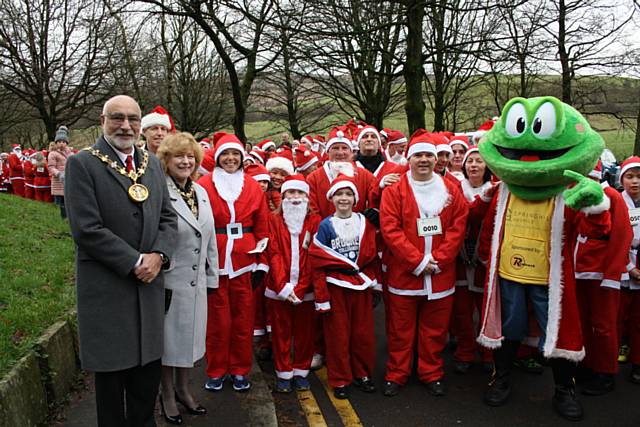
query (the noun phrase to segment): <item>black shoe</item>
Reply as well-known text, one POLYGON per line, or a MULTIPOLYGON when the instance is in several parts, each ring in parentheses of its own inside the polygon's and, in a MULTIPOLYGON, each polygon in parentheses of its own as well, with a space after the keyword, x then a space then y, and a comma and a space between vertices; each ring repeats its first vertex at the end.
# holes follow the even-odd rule
POLYGON ((372 380, 368 377, 361 377, 363 378, 358 378, 354 380, 353 384, 358 388, 364 392, 369 393, 373 393, 377 390, 372 380))
POLYGON ((389 397, 395 396, 399 393, 401 386, 400 384, 390 381, 385 381, 383 391, 383 395, 389 397))
POLYGON ((165 410, 164 405, 162 398, 160 395, 160 399, 161 409, 163 417, 167 423, 175 425, 180 425, 183 423, 183 419, 180 413, 174 416, 172 415, 168 415, 165 410))
POLYGON ((468 362, 458 361, 454 361, 454 371, 459 374, 467 374, 469 371, 472 365, 472 363, 468 362))
POLYGON ((484 402, 489 406, 496 407, 504 405, 508 399, 511 393, 511 389, 510 382, 508 377, 498 378, 494 377, 490 382, 485 392, 484 397, 484 402))
POLYGON ((632 369, 629 378, 632 383, 636 384, 640 384, 640 365, 634 365, 636 364, 632 365, 632 369))
POLYGON ((438 396, 436 397, 444 396, 446 393, 446 389, 444 384, 442 380, 435 380, 437 381, 432 381, 425 384, 427 388, 428 393, 432 395, 433 396, 438 396))
POLYGON ((586 382, 582 390, 582 394, 592 396, 596 396, 603 395, 610 392, 614 390, 615 386, 615 381, 613 375, 609 374, 595 374, 590 381, 586 382))
POLYGON ((348 386, 342 386, 338 387, 334 387, 334 394, 335 398, 340 399, 348 399, 349 397, 349 393, 348 386))
POLYGON ((573 421, 580 421, 584 416, 583 407, 576 397, 574 388, 570 386, 566 386, 556 385, 555 392, 552 400, 553 408, 559 415, 568 420, 573 421))
POLYGON ((206 415, 207 413, 207 409, 200 405, 198 405, 194 408, 188 406, 179 396, 176 391, 175 398, 175 400, 188 410, 187 411, 187 412, 192 415, 206 415))

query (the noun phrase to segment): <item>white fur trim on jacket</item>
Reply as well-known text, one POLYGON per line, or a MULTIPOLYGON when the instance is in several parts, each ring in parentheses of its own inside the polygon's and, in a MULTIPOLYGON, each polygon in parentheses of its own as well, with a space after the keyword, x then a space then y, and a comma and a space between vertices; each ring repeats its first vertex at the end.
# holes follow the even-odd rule
POLYGON ((585 207, 580 210, 584 213, 584 214, 589 215, 599 214, 606 211, 610 209, 610 201, 609 197, 605 194, 604 196, 603 194, 603 201, 597 205, 585 207))

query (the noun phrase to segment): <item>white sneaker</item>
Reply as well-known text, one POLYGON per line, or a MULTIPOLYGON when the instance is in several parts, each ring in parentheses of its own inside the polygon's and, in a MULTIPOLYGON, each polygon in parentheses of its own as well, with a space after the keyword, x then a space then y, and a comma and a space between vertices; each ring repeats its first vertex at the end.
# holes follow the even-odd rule
POLYGON ((320 354, 315 353, 313 356, 311 364, 311 370, 317 370, 321 368, 323 366, 324 360, 323 356, 320 354))

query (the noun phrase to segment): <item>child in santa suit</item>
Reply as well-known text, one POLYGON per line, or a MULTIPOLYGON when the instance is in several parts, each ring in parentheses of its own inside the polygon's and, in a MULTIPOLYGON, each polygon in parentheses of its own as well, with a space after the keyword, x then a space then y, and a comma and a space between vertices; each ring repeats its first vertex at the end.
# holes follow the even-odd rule
MULTIPOLYGON (((612 224, 611 234, 605 239, 594 239, 578 234, 574 253, 575 263, 576 292, 586 356, 582 362, 584 385, 581 393, 588 395, 601 395, 614 390, 614 376, 617 372, 618 342, 617 323, 620 295, 620 283, 622 274, 626 272, 629 260, 627 248, 631 247, 632 233, 627 206, 623 197, 605 182, 601 184, 610 200, 610 212, 612 224)), ((601 161, 589 175, 593 179, 600 182, 602 166, 601 161)), ((625 172, 632 163, 627 163, 625 172)))
POLYGON ((279 208, 281 201, 281 187, 286 177, 292 175, 294 172, 293 162, 282 154, 275 152, 267 161, 265 166, 270 176, 270 186, 266 193, 267 197, 267 201, 270 211, 273 212, 279 208))
POLYGON ((251 385, 247 378, 252 365, 252 344, 254 312, 253 290, 263 279, 269 268, 266 261, 266 248, 269 236, 268 225, 269 212, 260 185, 243 171, 244 146, 234 134, 223 134, 215 144, 215 167, 212 173, 202 177, 197 181, 207 192, 211 203, 216 225, 216 235, 219 257, 220 279, 219 287, 208 296, 208 313, 206 347, 207 366, 206 370, 208 378, 204 389, 211 391, 221 391, 227 373, 232 376, 234 391, 247 391, 251 385))
POLYGON ((302 175, 296 174, 286 178, 281 188, 283 199, 279 210, 270 217, 271 240, 269 245, 270 279, 264 295, 270 299, 274 360, 277 378, 276 391, 285 393, 292 391, 291 380, 296 390, 309 390, 308 375, 313 354, 315 313, 313 288, 310 277, 310 266, 308 260, 308 254, 312 236, 316 233, 320 220, 319 215, 309 212, 308 201, 309 187, 302 175))
POLYGON ((638 259, 638 249, 640 243, 640 157, 635 156, 624 161, 621 167, 620 175, 621 183, 624 189, 622 195, 629 212, 629 220, 632 227, 632 240, 628 250, 627 272, 622 275, 618 326, 620 339, 627 336, 630 349, 629 358, 632 364, 630 379, 633 383, 640 384, 640 263, 638 259))
POLYGON ((310 254, 315 295, 316 310, 323 314, 323 322, 327 362, 328 382, 334 389, 335 398, 346 399, 350 395, 348 386, 352 383, 365 392, 375 392, 375 387, 371 379, 375 360, 375 345, 373 315, 373 287, 377 285, 379 274, 377 270, 376 228, 361 214, 353 212, 353 206, 358 204, 360 196, 353 178, 340 174, 333 182, 325 197, 332 202, 336 211, 322 221, 310 249, 310 254))
POLYGON ((389 356, 385 378, 384 395, 393 397, 406 382, 411 372, 412 362, 417 334, 418 373, 420 380, 427 385, 429 393, 435 396, 441 396, 445 394, 442 352, 446 344, 455 288, 456 268, 455 262, 464 238, 469 206, 455 184, 435 171, 437 155, 436 146, 427 134, 414 134, 408 146, 407 155, 410 169, 402 175, 399 182, 386 188, 382 194, 380 213, 381 232, 386 244, 386 251, 383 260, 387 267, 387 299, 388 307, 387 332, 389 356))

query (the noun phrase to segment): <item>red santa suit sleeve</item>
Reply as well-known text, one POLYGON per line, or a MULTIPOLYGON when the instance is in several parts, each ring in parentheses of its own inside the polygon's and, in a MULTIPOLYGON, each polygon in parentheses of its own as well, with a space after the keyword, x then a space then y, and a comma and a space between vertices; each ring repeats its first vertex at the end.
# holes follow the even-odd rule
MULTIPOLYGON (((333 203, 326 198, 327 191, 330 189, 331 183, 329 176, 329 163, 327 162, 320 168, 311 173, 306 179, 310 189, 309 200, 310 208, 315 212, 319 214, 321 218, 325 218, 333 214, 335 210, 333 203)), ((368 170, 358 167, 354 164, 355 170, 354 180, 359 194, 359 200, 353 208, 353 212, 361 212, 366 209, 369 196, 369 192, 373 182, 375 181, 375 177, 368 170)))

